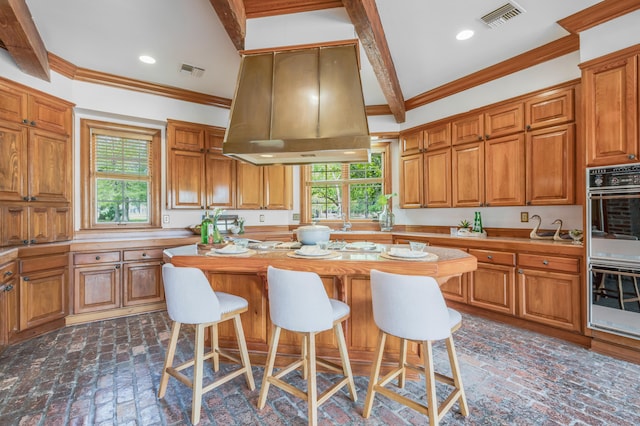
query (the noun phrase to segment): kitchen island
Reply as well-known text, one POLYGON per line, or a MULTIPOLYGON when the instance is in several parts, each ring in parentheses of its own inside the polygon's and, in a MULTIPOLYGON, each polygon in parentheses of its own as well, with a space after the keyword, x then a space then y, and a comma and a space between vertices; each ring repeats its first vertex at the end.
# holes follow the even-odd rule
MULTIPOLYGON (((194 244, 165 250, 165 261, 178 266, 187 266, 199 268, 205 272, 214 290, 233 294, 248 299, 249 311, 242 315, 243 326, 252 361, 257 365, 264 364, 269 342, 271 325, 268 308, 268 283, 266 277, 268 265, 280 268, 315 272, 320 275, 329 296, 347 303, 351 308, 351 316, 345 323, 345 335, 353 369, 358 374, 368 374, 376 342, 378 330, 373 319, 369 278, 370 269, 376 269, 393 273, 434 276, 441 284, 450 278, 476 269, 476 258, 460 250, 440 247, 428 247, 427 251, 437 256, 436 260, 394 259, 389 259, 387 255, 393 246, 378 244, 376 250, 337 250, 326 256, 304 258, 296 255, 294 251, 273 249, 253 249, 244 254, 230 255, 218 254, 208 248, 200 248, 194 244)), ((328 332, 320 335, 317 342, 317 352, 325 357, 339 359, 339 353, 332 333, 328 332)), ((280 340, 279 354, 299 354, 301 342, 298 336, 283 330, 280 340)), ((231 348, 235 339, 233 327, 223 323, 219 328, 220 343, 231 348)), ((399 343, 398 339, 388 339, 387 354, 393 353, 389 361, 399 352, 399 343)), ((418 361, 417 347, 412 344, 408 351, 414 362, 418 361)))

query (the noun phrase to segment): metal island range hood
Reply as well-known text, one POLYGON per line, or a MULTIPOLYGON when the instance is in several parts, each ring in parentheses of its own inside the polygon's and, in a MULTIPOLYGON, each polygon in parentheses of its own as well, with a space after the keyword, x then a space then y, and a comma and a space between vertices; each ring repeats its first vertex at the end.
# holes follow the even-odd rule
POLYGON ((230 119, 223 145, 223 154, 256 165, 325 163, 332 162, 369 162, 371 141, 367 121, 358 66, 357 45, 349 44, 243 55, 235 95, 231 106, 230 119))

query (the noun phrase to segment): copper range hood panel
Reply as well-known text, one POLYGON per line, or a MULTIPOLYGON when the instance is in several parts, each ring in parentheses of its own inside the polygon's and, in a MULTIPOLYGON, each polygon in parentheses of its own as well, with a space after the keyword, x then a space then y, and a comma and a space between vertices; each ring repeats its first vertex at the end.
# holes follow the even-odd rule
POLYGON ((245 55, 242 59, 235 96, 231 108, 230 121, 223 146, 223 154, 257 165, 325 163, 330 162, 370 162, 370 139, 358 66, 356 44, 245 55))

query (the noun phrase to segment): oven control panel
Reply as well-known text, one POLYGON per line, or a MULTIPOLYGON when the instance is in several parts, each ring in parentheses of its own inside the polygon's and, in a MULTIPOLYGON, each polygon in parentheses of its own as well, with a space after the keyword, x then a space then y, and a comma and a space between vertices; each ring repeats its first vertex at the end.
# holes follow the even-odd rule
POLYGON ((640 186, 640 164, 636 164, 632 165, 626 165, 592 168, 588 169, 588 187, 592 189, 595 188, 618 187, 640 186))

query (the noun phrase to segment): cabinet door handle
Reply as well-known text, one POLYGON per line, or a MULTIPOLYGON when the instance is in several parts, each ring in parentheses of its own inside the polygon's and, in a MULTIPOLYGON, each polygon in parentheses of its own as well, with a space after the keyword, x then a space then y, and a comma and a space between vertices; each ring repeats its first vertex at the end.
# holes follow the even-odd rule
POLYGON ((490 139, 490 135, 488 134, 486 134, 485 137, 485 139, 490 139))
POLYGON ((548 260, 543 260, 543 265, 548 265, 549 261, 548 263, 548 260))
POLYGON ((23 242, 23 245, 27 245, 30 243, 28 242, 30 241, 26 240, 21 241, 23 242))
POLYGON ((491 259, 489 260, 493 259, 493 256, 492 255, 487 255, 487 259, 491 259))
POLYGON ((30 122, 31 126, 36 126, 36 122, 34 121, 32 121, 30 122))
POLYGON ((147 254, 146 253, 142 253, 142 257, 147 257, 147 254))
POLYGON ((31 244, 36 244, 37 242, 37 240, 36 239, 32 239, 31 242, 31 244))
POLYGON ((529 131, 531 130, 531 125, 526 125, 526 130, 529 131))
POLYGON ((4 289, 5 292, 9 292, 9 291, 13 290, 14 286, 12 285, 7 285, 4 289))
POLYGON ((23 198, 24 201, 29 201, 30 197, 29 199, 29 196, 26 196, 24 197, 23 198))
POLYGON ((635 154, 630 154, 629 153, 628 158, 632 160, 636 158, 635 154))
POLYGON ((27 276, 26 276, 22 278, 24 282, 25 281, 30 281, 30 278, 27 276))
POLYGON ((102 258, 100 256, 96 256, 95 259, 95 260, 99 260, 102 258))
POLYGON ((31 196, 30 199, 30 201, 37 201, 37 198, 33 196, 31 196))
POLYGON ((115 269, 120 269, 120 265, 115 265, 115 269))
POLYGON ((517 273, 518 271, 518 274, 523 274, 524 273, 522 269, 518 269, 517 273))
POLYGON ((13 274, 12 271, 6 271, 4 274, 5 277, 11 276, 13 274))
POLYGON ((23 119, 22 122, 24 124, 28 124, 29 122, 29 120, 27 119, 23 119))
POLYGON ((483 139, 483 138, 480 134, 478 137, 478 141, 482 141, 483 139))

